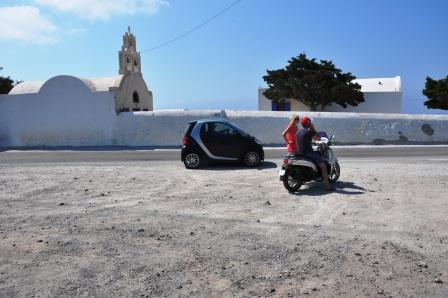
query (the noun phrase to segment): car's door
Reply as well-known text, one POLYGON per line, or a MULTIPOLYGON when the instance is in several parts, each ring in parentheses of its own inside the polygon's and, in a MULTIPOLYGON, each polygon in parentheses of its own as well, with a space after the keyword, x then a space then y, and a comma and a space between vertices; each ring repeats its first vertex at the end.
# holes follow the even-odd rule
POLYGON ((202 125, 201 130, 201 139, 204 144, 210 153, 217 157, 234 158, 240 158, 241 145, 240 143, 241 139, 241 134, 235 129, 227 124, 222 122, 207 122, 202 125))

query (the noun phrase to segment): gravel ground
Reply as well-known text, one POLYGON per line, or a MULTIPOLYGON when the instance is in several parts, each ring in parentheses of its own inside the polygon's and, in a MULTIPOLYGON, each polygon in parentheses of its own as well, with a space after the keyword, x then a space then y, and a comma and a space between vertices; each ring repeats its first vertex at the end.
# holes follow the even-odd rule
POLYGON ((448 161, 415 162, 411 159, 402 162, 380 159, 376 161, 341 160, 341 178, 334 193, 324 192, 322 183, 310 183, 297 194, 288 194, 277 177, 279 160, 268 162, 260 169, 248 169, 232 166, 223 166, 193 171, 184 170, 182 163, 172 161, 144 162, 61 163, 0 165, 0 297, 7 297, 185 297, 190 296, 211 297, 296 296, 317 297, 448 297, 448 161))

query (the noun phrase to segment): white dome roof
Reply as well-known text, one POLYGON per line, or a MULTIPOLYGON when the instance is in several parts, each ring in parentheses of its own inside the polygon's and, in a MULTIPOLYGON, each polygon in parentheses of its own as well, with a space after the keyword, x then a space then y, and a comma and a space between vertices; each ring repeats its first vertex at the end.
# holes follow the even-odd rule
POLYGON ((110 77, 88 78, 80 78, 91 90, 92 92, 99 91, 110 91, 110 88, 117 88, 119 87, 123 77, 123 75, 117 75, 115 76, 110 77))
MULTIPOLYGON (((105 91, 110 91, 110 88, 118 88, 123 78, 123 74, 110 77, 90 78, 77 78, 82 81, 86 84, 86 85, 92 92, 105 91)), ((17 94, 38 93, 43 85, 54 78, 61 76, 57 76, 45 81, 29 81, 20 83, 13 88, 9 93, 11 95, 17 94)))
POLYGON ((29 81, 25 82, 22 82, 17 85, 12 89, 11 89, 9 93, 10 95, 17 94, 36 93, 37 93, 45 82, 46 81, 29 81))

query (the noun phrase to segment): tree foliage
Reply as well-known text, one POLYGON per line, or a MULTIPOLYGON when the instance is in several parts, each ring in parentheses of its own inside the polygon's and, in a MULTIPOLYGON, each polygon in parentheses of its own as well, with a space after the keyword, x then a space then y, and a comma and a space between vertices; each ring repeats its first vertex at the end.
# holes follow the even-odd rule
POLYGON ((343 73, 341 69, 336 68, 332 61, 322 60, 318 63, 315 58, 309 60, 304 52, 298 56, 291 58, 285 68, 274 70, 267 70, 267 75, 263 77, 269 88, 263 94, 272 101, 279 102, 289 99, 297 100, 309 106, 314 112, 319 105, 323 109, 327 106, 335 103, 340 105, 345 108, 349 105, 356 106, 360 103, 364 102, 364 97, 359 84, 352 82, 357 78, 350 73, 343 73))
POLYGON ((435 80, 429 77, 426 78, 425 88, 422 92, 428 99, 424 104, 427 108, 434 109, 439 109, 448 110, 448 75, 445 79, 435 80))
POLYGON ((14 87, 14 81, 8 77, 4 77, 0 76, 0 94, 8 94, 10 90, 14 87))
MULTIPOLYGON (((12 88, 18 84, 22 83, 24 81, 16 81, 12 80, 9 76, 7 77, 0 76, 0 94, 8 94, 12 88)), ((0 71, 2 71, 4 67, 0 67, 0 71)))

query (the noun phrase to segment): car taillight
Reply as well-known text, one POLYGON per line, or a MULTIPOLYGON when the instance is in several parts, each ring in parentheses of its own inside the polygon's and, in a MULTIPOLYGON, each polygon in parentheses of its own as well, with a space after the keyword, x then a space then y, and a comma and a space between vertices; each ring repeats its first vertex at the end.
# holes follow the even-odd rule
POLYGON ((287 166, 289 163, 289 162, 288 158, 284 158, 283 161, 283 165, 287 166))
POLYGON ((189 138, 186 136, 184 136, 183 139, 183 143, 184 145, 188 145, 189 143, 189 138))

